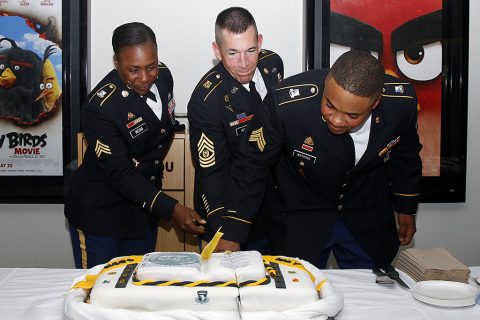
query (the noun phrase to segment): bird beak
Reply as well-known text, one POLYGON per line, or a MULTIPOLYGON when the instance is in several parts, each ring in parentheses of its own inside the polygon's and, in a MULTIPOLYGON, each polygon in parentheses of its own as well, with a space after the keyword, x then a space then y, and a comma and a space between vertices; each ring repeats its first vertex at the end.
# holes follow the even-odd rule
POLYGON ((35 102, 41 99, 47 95, 48 95, 49 91, 48 93, 47 90, 43 90, 38 97, 34 100, 35 102))
POLYGON ((15 84, 16 80, 17 79, 15 75, 11 70, 10 68, 6 68, 0 76, 0 87, 3 88, 10 88, 15 84))

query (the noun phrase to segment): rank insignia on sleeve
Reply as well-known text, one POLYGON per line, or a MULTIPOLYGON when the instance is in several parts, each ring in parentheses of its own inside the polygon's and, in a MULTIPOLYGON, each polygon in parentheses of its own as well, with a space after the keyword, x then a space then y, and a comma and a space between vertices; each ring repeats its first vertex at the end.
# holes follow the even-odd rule
POLYGON ((97 140, 95 148, 95 152, 96 152, 98 158, 100 158, 101 154, 103 153, 111 155, 112 154, 109 146, 100 142, 101 141, 97 140))
POLYGON ((263 132, 263 127, 253 131, 252 132, 249 138, 249 141, 252 142, 256 142, 258 149, 263 152, 263 151, 265 147, 266 143, 263 132))
POLYGON ((202 199, 204 206, 205 209, 208 213, 210 210, 210 208, 206 197, 203 193, 202 195, 202 199))
POLYGON ((215 158, 214 143, 202 132, 201 136, 197 144, 199 157, 200 166, 203 168, 207 168, 212 166, 215 165, 215 158))

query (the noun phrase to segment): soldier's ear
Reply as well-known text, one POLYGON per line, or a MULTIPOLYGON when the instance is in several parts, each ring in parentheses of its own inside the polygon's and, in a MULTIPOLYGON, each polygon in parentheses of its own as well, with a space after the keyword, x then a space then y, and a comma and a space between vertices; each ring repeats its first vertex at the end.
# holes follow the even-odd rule
POLYGON ((217 60, 221 61, 222 60, 221 58, 221 54, 219 46, 216 42, 212 42, 212 48, 217 59, 217 60))
POLYGON ((116 55, 114 53, 113 57, 113 60, 115 69, 118 69, 118 63, 116 55))
POLYGON ((257 41, 257 46, 259 51, 261 50, 263 42, 263 36, 262 34, 258 34, 257 41))
POLYGON ((382 96, 380 93, 377 98, 375 100, 372 106, 372 110, 374 110, 379 104, 382 96))

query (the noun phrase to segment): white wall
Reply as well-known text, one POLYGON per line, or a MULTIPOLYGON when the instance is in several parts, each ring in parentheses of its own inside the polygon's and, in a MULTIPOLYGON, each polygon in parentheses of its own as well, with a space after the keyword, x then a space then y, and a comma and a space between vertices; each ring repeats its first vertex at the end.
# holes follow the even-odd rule
MULTIPOLYGON (((421 204, 418 213, 418 231, 414 239, 414 248, 425 249, 437 246, 444 246, 463 262, 468 265, 480 265, 480 198, 479 194, 480 186, 480 149, 478 145, 480 113, 480 90, 476 89, 480 86, 480 40, 475 32, 470 31, 470 68, 468 83, 469 93, 467 177, 467 195, 465 203, 453 204, 421 204)), ((68 233, 65 224, 62 205, 8 205, 2 204, 0 208, 0 267, 47 267, 70 268, 74 266, 68 233)), ((480 1, 470 1, 470 25, 470 30, 480 30, 480 19, 476 18, 475 13, 480 11, 480 1)), ((266 12, 272 12, 269 6, 258 5, 266 12)), ((272 15, 269 21, 275 21, 276 17, 272 15)), ((228 4, 241 3, 241 1, 232 1, 228 4)), ((265 1, 253 0, 263 4, 265 1)), ((188 47, 186 53, 192 50, 188 47)), ((192 15, 191 20, 196 17, 192 15)))

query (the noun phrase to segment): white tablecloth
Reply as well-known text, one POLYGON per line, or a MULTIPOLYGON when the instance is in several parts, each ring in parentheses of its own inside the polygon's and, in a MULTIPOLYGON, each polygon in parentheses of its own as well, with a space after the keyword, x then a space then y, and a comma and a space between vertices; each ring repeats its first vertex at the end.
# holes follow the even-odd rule
MULTIPOLYGON (((438 320, 452 319, 467 320, 480 320, 480 305, 458 308, 444 308, 431 306, 415 300, 408 291, 395 284, 394 286, 382 286, 375 283, 375 277, 370 270, 322 270, 330 281, 344 296, 344 308, 334 319, 339 320, 375 320, 379 319, 438 320)), ((65 269, 9 268, 0 268, 0 318, 11 320, 56 320, 62 319, 63 301, 74 278, 84 274, 85 270, 65 269)), ((471 267, 471 277, 480 276, 480 267, 471 267)), ((412 282, 402 274, 406 282, 412 282)))

